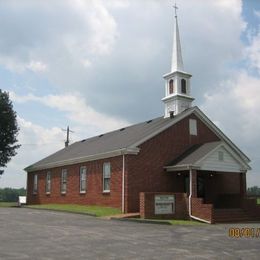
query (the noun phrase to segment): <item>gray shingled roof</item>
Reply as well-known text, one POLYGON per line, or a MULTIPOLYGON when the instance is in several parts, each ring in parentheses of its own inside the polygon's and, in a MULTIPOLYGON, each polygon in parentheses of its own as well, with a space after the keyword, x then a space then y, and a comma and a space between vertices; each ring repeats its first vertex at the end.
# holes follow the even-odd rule
POLYGON ((221 141, 217 141, 215 142, 211 142, 198 145, 195 145, 190 148, 177 158, 168 165, 169 166, 175 166, 177 167, 185 165, 193 165, 195 164, 203 158, 209 153, 215 149, 216 147, 222 143, 221 141))
POLYGON ((76 142, 65 148, 43 159, 32 165, 25 168, 26 171, 30 171, 54 167, 60 162, 60 165, 64 165, 69 164, 68 162, 79 158, 97 155, 100 154, 109 153, 121 149, 131 147, 136 143, 146 137, 165 127, 169 126, 180 116, 178 115, 174 119, 160 117, 130 126, 110 132, 104 134, 80 141, 76 142))

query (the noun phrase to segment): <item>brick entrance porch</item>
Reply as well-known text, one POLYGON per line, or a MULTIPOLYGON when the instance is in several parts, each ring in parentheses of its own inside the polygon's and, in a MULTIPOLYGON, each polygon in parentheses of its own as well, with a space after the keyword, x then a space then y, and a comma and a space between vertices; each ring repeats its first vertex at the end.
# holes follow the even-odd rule
POLYGON ((225 172, 214 172, 191 169, 190 171, 171 172, 177 178, 179 178, 179 183, 182 183, 184 195, 187 199, 188 213, 189 217, 210 223, 227 222, 233 222, 255 220, 260 220, 260 205, 257 205, 256 199, 249 199, 246 195, 246 174, 241 172, 237 173, 225 172))

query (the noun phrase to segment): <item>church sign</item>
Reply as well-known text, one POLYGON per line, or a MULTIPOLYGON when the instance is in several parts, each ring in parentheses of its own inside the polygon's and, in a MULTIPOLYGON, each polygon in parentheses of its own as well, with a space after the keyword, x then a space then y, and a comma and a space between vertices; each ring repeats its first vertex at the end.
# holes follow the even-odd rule
POLYGON ((174 214, 175 212, 175 196, 173 195, 155 195, 155 215, 158 214, 174 214))

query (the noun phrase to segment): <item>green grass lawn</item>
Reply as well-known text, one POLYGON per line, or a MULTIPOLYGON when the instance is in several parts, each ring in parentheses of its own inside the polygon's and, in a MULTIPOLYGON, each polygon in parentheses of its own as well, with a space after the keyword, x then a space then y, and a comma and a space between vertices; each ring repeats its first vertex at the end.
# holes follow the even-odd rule
POLYGON ((260 198, 257 198, 257 204, 260 204, 260 198))
POLYGON ((31 208, 44 209, 48 209, 53 210, 70 212, 74 213, 78 213, 93 214, 99 217, 114 215, 119 214, 122 212, 118 209, 109 207, 95 206, 88 206, 72 204, 45 204, 43 205, 33 205, 27 206, 31 208))
POLYGON ((17 203, 15 202, 0 202, 0 207, 10 207, 17 206, 17 203))
POLYGON ((157 221, 170 223, 168 224, 172 225, 204 225, 206 224, 198 221, 190 220, 163 220, 149 219, 149 221, 153 221, 155 222, 157 221))
POLYGON ((202 222, 191 220, 170 220, 169 223, 170 221, 171 225, 205 225, 207 224, 202 222))
POLYGON ((155 219, 148 219, 136 218, 132 218, 128 220, 133 220, 133 221, 145 223, 145 222, 150 223, 155 223, 171 225, 206 225, 206 223, 201 222, 194 220, 173 220, 155 219))

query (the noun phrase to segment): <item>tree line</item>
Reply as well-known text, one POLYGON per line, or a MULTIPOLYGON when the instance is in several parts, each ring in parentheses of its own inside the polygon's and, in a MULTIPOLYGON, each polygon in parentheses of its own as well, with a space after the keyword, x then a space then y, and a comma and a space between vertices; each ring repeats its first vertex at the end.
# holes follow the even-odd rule
POLYGON ((17 202, 18 200, 18 196, 26 196, 26 189, 22 188, 18 189, 10 188, 0 188, 0 202, 17 202))
POLYGON ((254 186, 247 189, 247 195, 252 196, 260 196, 260 187, 256 186, 254 186))

